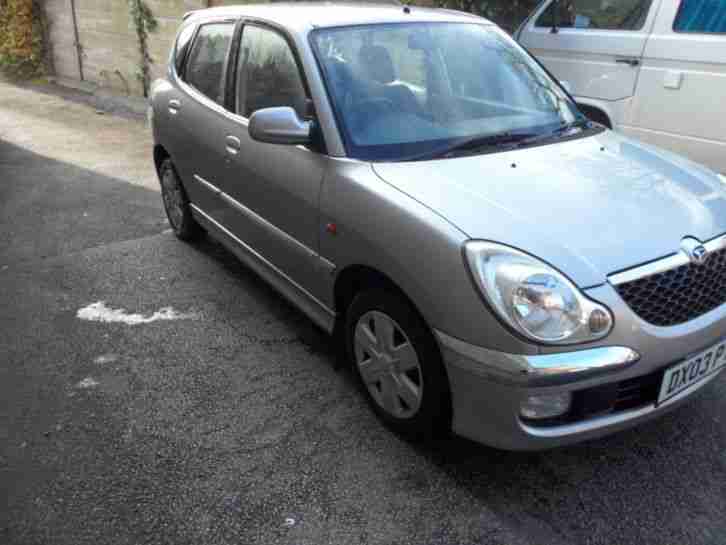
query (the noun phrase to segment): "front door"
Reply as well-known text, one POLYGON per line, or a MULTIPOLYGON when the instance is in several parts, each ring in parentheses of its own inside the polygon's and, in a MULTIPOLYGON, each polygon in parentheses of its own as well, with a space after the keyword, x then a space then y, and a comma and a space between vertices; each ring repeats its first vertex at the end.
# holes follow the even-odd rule
POLYGON ((323 300, 318 251, 319 194, 328 159, 326 155, 310 147, 278 145, 258 142, 251 138, 247 127, 249 117, 258 109, 282 106, 292 107, 301 118, 308 116, 309 98, 301 71, 290 44, 282 34, 272 28, 255 24, 246 24, 243 29, 237 57, 235 110, 238 121, 228 126, 227 141, 226 171, 220 187, 227 196, 223 224, 268 262, 309 294, 323 300))
POLYGON ((659 0, 553 0, 539 11, 523 28, 519 37, 520 43, 542 62, 558 79, 570 83, 574 96, 613 101, 628 98, 634 94, 643 52, 659 0))

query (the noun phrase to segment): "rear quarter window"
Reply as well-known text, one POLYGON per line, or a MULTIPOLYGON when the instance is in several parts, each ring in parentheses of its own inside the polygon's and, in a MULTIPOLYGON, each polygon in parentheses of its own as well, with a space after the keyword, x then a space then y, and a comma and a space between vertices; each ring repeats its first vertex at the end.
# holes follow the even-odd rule
POLYGON ((181 31, 178 37, 175 50, 175 56, 174 60, 176 70, 179 74, 182 70, 186 54, 190 43, 196 29, 196 25, 190 24, 181 31))

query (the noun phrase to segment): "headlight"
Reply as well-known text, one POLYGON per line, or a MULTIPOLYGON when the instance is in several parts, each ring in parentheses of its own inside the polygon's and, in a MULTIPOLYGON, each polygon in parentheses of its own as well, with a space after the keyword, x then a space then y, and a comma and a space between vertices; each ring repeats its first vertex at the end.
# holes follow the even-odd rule
POLYGON ((611 331, 613 320, 610 311, 605 307, 585 297, 564 275, 538 259, 506 246, 482 241, 472 241, 465 244, 465 255, 468 266, 481 293, 504 322, 527 338, 541 343, 556 344, 571 344, 595 340, 605 336, 611 331))

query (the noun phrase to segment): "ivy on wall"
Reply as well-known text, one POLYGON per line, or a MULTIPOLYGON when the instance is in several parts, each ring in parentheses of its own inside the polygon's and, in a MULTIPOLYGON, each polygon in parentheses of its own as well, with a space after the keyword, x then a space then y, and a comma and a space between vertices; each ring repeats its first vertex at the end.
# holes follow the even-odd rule
POLYGON ((30 78, 40 75, 44 72, 44 52, 43 29, 40 6, 33 0, 0 0, 0 69, 4 74, 13 78, 30 78))
POLYGON ((143 0, 128 0, 130 17, 136 31, 140 56, 140 61, 136 76, 142 85, 144 97, 148 97, 151 76, 150 71, 151 64, 154 62, 149 53, 148 42, 148 34, 156 31, 158 27, 158 23, 151 10, 143 0))

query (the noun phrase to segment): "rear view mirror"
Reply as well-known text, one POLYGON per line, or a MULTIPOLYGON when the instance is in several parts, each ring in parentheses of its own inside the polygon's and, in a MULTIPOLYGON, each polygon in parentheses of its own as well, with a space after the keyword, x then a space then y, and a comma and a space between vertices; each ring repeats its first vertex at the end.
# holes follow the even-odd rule
POLYGON ((298 145, 310 143, 311 122, 300 119, 294 109, 289 107, 275 107, 262 109, 254 112, 250 118, 248 130, 251 138, 257 141, 274 144, 291 145, 298 145))

